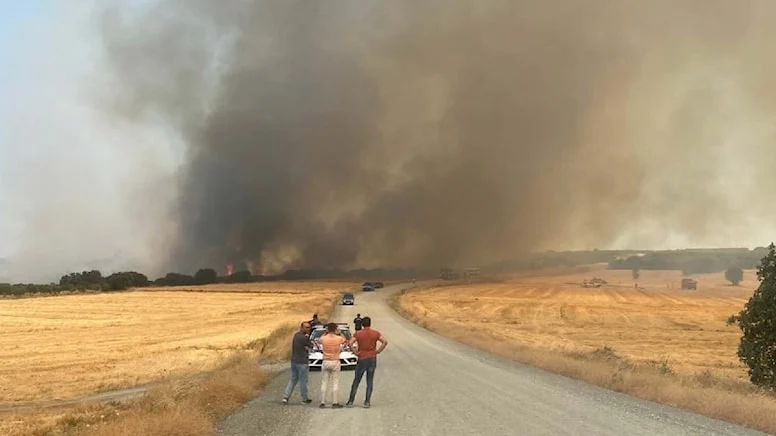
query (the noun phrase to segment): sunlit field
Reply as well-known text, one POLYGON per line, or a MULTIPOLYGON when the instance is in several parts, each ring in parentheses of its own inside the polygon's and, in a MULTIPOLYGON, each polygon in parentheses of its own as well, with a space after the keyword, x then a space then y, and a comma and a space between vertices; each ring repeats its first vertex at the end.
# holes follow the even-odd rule
POLYGON ((472 329, 497 339, 541 349, 587 352, 603 347, 613 348, 618 355, 636 362, 660 362, 670 364, 675 371, 694 373, 708 370, 716 374, 742 379, 746 378, 745 367, 737 360, 736 353, 740 332, 738 328, 726 325, 727 317, 741 310, 758 283, 754 271, 745 271, 745 281, 735 288, 720 274, 693 276, 699 282, 697 291, 680 290, 681 273, 674 271, 641 271, 640 279, 634 282, 630 271, 593 270, 589 272, 580 272, 547 276, 514 276, 506 283, 461 285, 408 294, 401 299, 403 307, 430 320, 444 320, 464 329, 472 329), (609 283, 599 288, 585 288, 581 286, 582 280, 600 277, 609 283))
POLYGON ((0 403, 5 405, 41 400, 66 399, 101 391, 116 389, 209 370, 220 364, 234 351, 256 347, 259 341, 281 326, 309 319, 314 312, 325 309, 337 295, 353 285, 346 283, 289 283, 187 287, 191 292, 164 288, 118 293, 88 294, 0 301, 0 387, 0 403))
POLYGON ((722 273, 692 276, 698 281, 698 290, 680 290, 682 274, 677 271, 641 271, 641 277, 635 282, 630 271, 611 271, 596 266, 552 271, 536 271, 515 275, 488 283, 450 283, 428 288, 420 288, 399 296, 391 303, 403 315, 434 332, 501 356, 617 391, 776 434, 776 397, 749 384, 747 369, 736 356, 741 331, 735 326, 726 326, 727 317, 740 311, 759 284, 754 270, 745 271, 744 281, 738 286, 731 286, 722 273), (584 288, 582 282, 598 277, 608 282, 600 288, 584 288))

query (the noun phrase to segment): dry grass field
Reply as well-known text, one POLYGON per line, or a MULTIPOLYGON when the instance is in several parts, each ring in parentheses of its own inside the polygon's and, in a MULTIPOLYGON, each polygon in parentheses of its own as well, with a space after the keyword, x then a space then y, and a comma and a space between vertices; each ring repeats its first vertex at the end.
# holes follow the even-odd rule
POLYGON ((208 370, 218 365, 235 350, 244 349, 282 325, 298 323, 322 308, 344 288, 342 283, 285 283, 272 286, 235 285, 228 288, 215 287, 216 292, 189 293, 166 289, 120 293, 108 293, 0 301, 0 360, 3 364, 0 368, 0 404, 21 402, 69 398, 104 390, 110 390, 208 370))
POLYGON ((693 276, 699 282, 697 291, 680 290, 681 273, 677 271, 642 271, 636 288, 630 271, 613 271, 595 267, 511 276, 499 283, 448 284, 407 292, 393 303, 399 311, 427 328, 465 343, 527 363, 609 388, 776 433, 776 398, 757 391, 748 383, 747 368, 738 360, 736 353, 741 331, 735 326, 726 326, 727 317, 740 311, 759 283, 753 270, 745 271, 745 280, 738 286, 731 286, 722 273, 693 276), (582 288, 582 280, 600 277, 609 283, 599 288, 582 288))
POLYGON ((141 291, 8 300, 0 300, 0 357, 4 364, 0 369, 0 404, 37 403, 42 400, 66 399, 102 391, 149 383, 148 393, 143 397, 122 403, 89 403, 73 407, 29 410, 0 415, 0 434, 19 435, 149 436, 160 434, 211 435, 217 422, 249 400, 271 378, 257 364, 257 360, 285 358, 288 353, 288 340, 300 323, 317 311, 325 321, 340 293, 358 287, 354 282, 277 282, 273 283, 171 288, 147 288, 141 291))
POLYGON ((746 271, 746 281, 736 288, 726 284, 722 275, 699 276, 699 291, 691 292, 676 289, 682 276, 676 271, 643 271, 636 290, 630 271, 602 271, 545 277, 514 278, 509 283, 452 286, 406 295, 402 301, 403 307, 430 319, 443 319, 463 329, 474 329, 504 341, 514 342, 534 348, 579 352, 587 352, 606 346, 614 349, 621 356, 635 362, 667 361, 677 372, 698 373, 708 370, 716 374, 739 378, 746 378, 746 368, 737 360, 736 353, 740 330, 734 326, 726 326, 727 318, 741 309, 757 285, 754 271, 746 271), (579 285, 583 278, 601 277, 611 285, 600 288, 584 288, 579 285))

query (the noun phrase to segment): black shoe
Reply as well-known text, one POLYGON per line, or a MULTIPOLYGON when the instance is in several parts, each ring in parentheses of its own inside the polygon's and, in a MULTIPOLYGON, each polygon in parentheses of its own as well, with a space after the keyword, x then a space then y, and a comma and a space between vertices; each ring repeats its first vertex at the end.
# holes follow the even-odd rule
POLYGON ((322 402, 319 406, 319 408, 325 408, 325 404, 323 403, 322 402))
POLYGON ((302 403, 306 404, 310 404, 312 401, 311 399, 307 399, 302 401, 304 402, 302 403))
POLYGON ((363 406, 365 408, 369 408, 371 407, 370 402, 365 402, 363 406))
POLYGON ((344 407, 342 405, 338 403, 334 403, 333 405, 332 403, 332 408, 340 408, 344 407))
POLYGON ((345 406, 350 408, 351 407, 355 406, 354 405, 352 401, 348 401, 345 406))

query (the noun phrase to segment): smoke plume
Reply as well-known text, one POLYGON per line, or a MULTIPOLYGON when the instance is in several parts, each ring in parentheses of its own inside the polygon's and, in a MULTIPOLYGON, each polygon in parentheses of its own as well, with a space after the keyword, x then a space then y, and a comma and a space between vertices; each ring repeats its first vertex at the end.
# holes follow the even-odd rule
POLYGON ((169 267, 182 271, 234 262, 266 273, 293 267, 341 267, 481 265, 530 250, 624 246, 650 248, 672 245, 724 245, 766 242, 762 228, 776 208, 759 195, 776 189, 776 178, 768 167, 776 158, 770 115, 776 107, 774 48, 776 4, 768 0, 740 2, 724 0, 642 1, 600 0, 583 2, 516 0, 461 1, 353 0, 319 1, 273 1, 162 0, 142 5, 110 5, 101 11, 100 20, 112 82, 104 103, 117 116, 137 122, 154 122, 173 130, 186 145, 175 215, 177 242, 169 257, 169 267))

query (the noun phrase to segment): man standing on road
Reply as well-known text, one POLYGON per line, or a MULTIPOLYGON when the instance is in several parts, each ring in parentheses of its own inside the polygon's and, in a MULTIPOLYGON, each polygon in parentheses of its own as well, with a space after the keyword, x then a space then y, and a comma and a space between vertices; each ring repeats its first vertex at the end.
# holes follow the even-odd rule
POLYGON ((354 343, 358 343, 356 354, 358 358, 354 379, 352 384, 348 401, 346 405, 352 408, 361 379, 366 371, 367 376, 367 384, 364 407, 369 409, 373 388, 374 374, 376 369, 377 361, 377 355, 381 353, 388 344, 387 339, 378 331, 371 328, 371 318, 369 316, 362 318, 363 329, 356 332, 350 340, 348 344, 352 347, 354 343), (377 349, 377 342, 380 342, 380 347, 377 349))
POLYGON ((313 318, 309 321, 311 328, 312 328, 318 325, 320 325, 323 323, 319 320, 317 312, 314 315, 313 313, 313 318))
POLYGON ((360 313, 358 313, 356 317, 353 321, 354 325, 356 331, 360 331, 362 328, 362 319, 360 315, 360 313))
POLYGON ((300 330, 296 332, 292 340, 291 373, 291 377, 286 387, 283 398, 282 403, 287 405, 289 399, 292 394, 297 383, 300 385, 300 393, 303 403, 308 404, 312 401, 309 397, 308 392, 309 358, 309 351, 312 346, 309 336, 311 329, 310 321, 301 323, 300 330))
POLYGON ((339 388, 339 378, 341 370, 340 357, 341 346, 348 341, 338 333, 336 324, 334 322, 327 324, 327 332, 320 340, 323 354, 321 388, 321 396, 320 409, 325 407, 328 388, 331 387, 333 408, 341 408, 342 406, 339 402, 338 392, 339 388))

